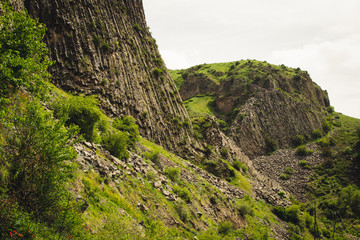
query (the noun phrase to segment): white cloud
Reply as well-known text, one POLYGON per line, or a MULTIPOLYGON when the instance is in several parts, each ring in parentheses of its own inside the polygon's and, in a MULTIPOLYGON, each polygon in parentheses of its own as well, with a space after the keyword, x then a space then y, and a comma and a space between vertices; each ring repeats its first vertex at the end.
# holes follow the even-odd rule
POLYGON ((275 51, 268 57, 268 61, 277 64, 283 63, 292 67, 299 67, 309 72, 313 80, 329 92, 331 103, 337 111, 356 117, 360 118, 360 83, 359 79, 360 59, 360 35, 351 35, 344 39, 332 42, 327 41, 319 43, 312 43, 297 49, 275 51))
POLYGON ((181 52, 177 52, 172 50, 163 49, 165 50, 161 50, 161 55, 167 66, 167 68, 172 69, 180 69, 185 68, 188 66, 189 66, 188 58, 185 53, 181 52))
POLYGON ((203 63, 224 62, 245 59, 252 59, 265 60, 271 63, 287 65, 293 67, 299 67, 309 72, 314 81, 329 92, 331 102, 337 111, 360 118, 360 93, 359 78, 357 72, 360 67, 360 6, 360 0, 348 0, 344 2, 336 0, 305 0, 299 1, 277 0, 256 0, 252 1, 238 0, 144 0, 145 11, 148 23, 154 36, 157 40, 161 52, 168 67, 173 69, 184 68, 203 63))

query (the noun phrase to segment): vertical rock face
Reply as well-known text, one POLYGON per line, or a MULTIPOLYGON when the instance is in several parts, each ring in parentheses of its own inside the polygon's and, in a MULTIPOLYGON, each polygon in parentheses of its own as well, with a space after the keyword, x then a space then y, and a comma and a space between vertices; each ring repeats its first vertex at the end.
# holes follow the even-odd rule
POLYGON ((141 0, 51 0, 24 0, 24 5, 32 16, 46 25, 48 30, 45 39, 50 50, 51 58, 56 61, 51 70, 53 77, 53 83, 59 87, 72 92, 98 95, 104 109, 110 114, 114 116, 125 114, 130 114, 136 118, 143 135, 153 139, 164 146, 175 147, 178 143, 188 137, 187 130, 175 125, 180 125, 188 116, 173 82, 169 75, 158 51, 156 43, 150 33, 146 23, 141 0))

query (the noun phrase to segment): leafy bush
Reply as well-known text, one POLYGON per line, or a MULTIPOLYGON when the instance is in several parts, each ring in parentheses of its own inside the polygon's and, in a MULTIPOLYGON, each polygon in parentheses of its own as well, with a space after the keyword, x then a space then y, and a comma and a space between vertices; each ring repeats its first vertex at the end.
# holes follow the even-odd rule
POLYGON ((56 117, 59 118, 67 117, 66 125, 68 126, 72 124, 79 126, 80 132, 84 137, 88 141, 94 141, 96 134, 95 129, 96 123, 100 120, 101 112, 97 105, 98 105, 98 101, 95 97, 91 96, 86 97, 82 96, 72 96, 66 99, 62 99, 58 98, 52 105, 53 110, 56 117))
POLYGON ((341 152, 345 155, 351 155, 353 151, 354 150, 350 147, 347 147, 341 152))
POLYGON ((233 166, 236 170, 240 171, 241 169, 245 174, 248 170, 248 169, 245 163, 241 162, 238 160, 237 160, 233 162, 233 166))
POLYGON ((298 147, 297 146, 295 153, 295 155, 300 156, 308 156, 312 154, 313 152, 313 151, 306 148, 307 147, 303 145, 298 147))
POLYGON ((266 152, 268 154, 270 154, 277 150, 277 142, 274 140, 268 137, 265 138, 266 152))
POLYGON ((290 222, 296 225, 299 225, 301 220, 300 218, 300 214, 299 207, 295 205, 294 205, 287 208, 279 207, 274 207, 272 211, 281 219, 287 222, 290 222))
MULTIPOLYGON (((2 183, 0 187, 0 209, 7 206, 8 211, 6 215, 12 215, 17 213, 11 211, 25 211, 29 213, 32 218, 46 222, 56 228, 70 229, 73 226, 73 220, 76 220, 76 205, 73 199, 66 189, 65 183, 75 167, 67 161, 75 157, 76 153, 72 146, 74 138, 77 132, 76 127, 71 127, 67 130, 64 126, 65 119, 54 120, 51 112, 45 111, 40 103, 36 101, 21 97, 17 98, 9 110, 7 115, 1 119, 3 130, 4 143, 0 148, 0 161, 2 168, 2 172, 7 172, 6 176, 2 176, 2 183)), ((7 222, 0 221, 0 228, 4 227, 13 228, 18 219, 14 219, 8 218, 7 222)), ((2 218, 4 212, 1 213, 0 218, 2 218)))
POLYGON ((138 140, 139 136, 138 125, 136 124, 136 120, 131 116, 126 116, 121 119, 115 119, 115 121, 113 123, 113 127, 121 131, 129 133, 128 134, 128 145, 132 147, 135 147, 135 145, 138 140))
POLYGON ((14 11, 2 1, 0 19, 0 80, 0 104, 12 94, 17 92, 22 87, 24 87, 37 96, 44 97, 48 91, 48 85, 46 81, 50 76, 47 69, 52 63, 47 56, 48 50, 42 40, 46 31, 45 26, 35 20, 31 19, 25 11, 14 11))
POLYGON ((360 190, 357 186, 353 185, 349 185, 341 190, 337 205, 340 211, 344 213, 344 215, 348 216, 349 217, 353 217, 359 219, 360 217, 360 190))
POLYGON ((129 156, 129 154, 126 148, 127 146, 128 141, 128 137, 126 133, 122 132, 118 132, 114 133, 109 133, 104 135, 102 139, 102 143, 105 148, 106 149, 113 155, 121 159, 122 158, 126 158, 126 160, 129 156))
POLYGON ((279 179, 286 180, 290 179, 290 175, 286 174, 281 174, 279 177, 281 178, 279 179))
POLYGON ((324 132, 324 133, 328 133, 331 129, 331 122, 329 121, 324 121, 322 124, 322 128, 324 132))
POLYGON ((305 137, 301 135, 297 135, 293 137, 292 141, 295 146, 299 146, 305 143, 305 137))
POLYGON ((178 215, 181 220, 182 221, 186 223, 188 221, 189 217, 189 215, 190 215, 188 210, 186 206, 183 202, 178 202, 174 205, 175 211, 176 211, 178 215))
POLYGON ((292 167, 288 167, 286 168, 285 169, 285 173, 291 175, 294 173, 294 169, 292 167))
POLYGON ((204 152, 205 156, 209 157, 212 153, 214 148, 212 145, 206 145, 204 149, 204 152))
POLYGON ((315 129, 311 134, 312 139, 317 139, 322 137, 322 131, 319 129, 315 129))
POLYGON ((204 163, 204 167, 209 173, 213 174, 218 177, 225 179, 229 181, 236 176, 236 172, 234 168, 227 163, 222 159, 219 159, 215 160, 208 160, 204 163))
POLYGON ((190 203, 191 199, 191 195, 190 191, 186 188, 183 188, 178 186, 174 186, 173 189, 176 194, 187 203, 190 203))
POLYGON ((227 148, 223 147, 221 149, 221 155, 225 157, 228 156, 229 152, 229 150, 227 148))
POLYGON ((165 174, 170 178, 172 182, 178 182, 180 177, 180 169, 178 168, 173 167, 169 167, 165 169, 165 174))
POLYGON ((155 171, 150 171, 146 173, 146 176, 147 180, 151 181, 155 181, 159 178, 158 177, 155 171))
POLYGON ((155 76, 157 77, 161 76, 164 72, 163 70, 159 68, 155 68, 154 71, 153 70, 155 76))
POLYGON ((155 150, 156 151, 144 152, 143 151, 143 156, 147 159, 153 162, 156 166, 160 167, 161 166, 160 157, 160 152, 155 150))
POLYGON ((221 221, 218 227, 218 233, 222 235, 227 235, 231 233, 233 226, 232 222, 228 221, 223 221, 222 223, 221 221))
POLYGON ((239 213, 243 218, 247 215, 253 216, 254 215, 254 211, 251 206, 250 203, 246 202, 243 201, 243 202, 237 204, 236 207, 239 213))
POLYGON ((300 162, 299 160, 299 165, 304 168, 307 169, 311 169, 311 168, 306 160, 301 160, 300 162))

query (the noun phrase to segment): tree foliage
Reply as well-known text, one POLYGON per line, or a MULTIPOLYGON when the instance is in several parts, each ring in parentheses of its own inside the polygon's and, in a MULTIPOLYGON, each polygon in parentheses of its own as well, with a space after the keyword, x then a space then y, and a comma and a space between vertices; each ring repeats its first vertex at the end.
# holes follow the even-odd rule
MULTIPOLYGON (((61 119, 57 121, 53 118, 52 113, 45 110, 39 101, 33 100, 26 96, 13 98, 10 110, 6 116, 1 119, 3 141, 0 147, 0 162, 2 166, 0 193, 0 208, 7 206, 8 209, 2 217, 16 213, 17 206, 27 212, 34 218, 38 220, 44 221, 51 225, 61 225, 62 229, 66 223, 59 220, 72 209, 71 205, 72 199, 65 187, 68 176, 72 170, 72 165, 69 161, 77 155, 72 147, 72 140, 77 133, 77 129, 73 127, 68 129, 64 127, 64 120, 61 119), (12 204, 7 200, 11 199, 12 204)), ((9 221, 8 224, 16 224, 9 221)))
POLYGON ((98 101, 95 97, 91 96, 83 97, 85 96, 72 96, 65 99, 57 99, 52 105, 56 118, 67 117, 66 124, 68 126, 74 124, 80 127, 80 132, 84 137, 88 141, 93 141, 95 138, 95 129, 96 123, 100 120, 101 112, 97 105, 98 105, 98 101))
POLYGON ((17 91, 21 88, 24 88, 36 95, 44 97, 48 88, 46 81, 51 75, 46 71, 52 63, 47 56, 48 52, 46 45, 42 42, 45 32, 45 26, 41 24, 36 20, 30 18, 26 12, 21 12, 13 11, 6 3, 0 3, 0 10, 2 10, 0 17, 0 98, 2 103, 6 102, 9 96, 17 91))
POLYGON ((138 141, 139 136, 138 125, 136 124, 136 120, 131 116, 126 116, 122 118, 118 118, 113 122, 113 126, 117 129, 124 132, 127 132, 128 136, 128 144, 130 147, 134 147, 136 142, 138 141))

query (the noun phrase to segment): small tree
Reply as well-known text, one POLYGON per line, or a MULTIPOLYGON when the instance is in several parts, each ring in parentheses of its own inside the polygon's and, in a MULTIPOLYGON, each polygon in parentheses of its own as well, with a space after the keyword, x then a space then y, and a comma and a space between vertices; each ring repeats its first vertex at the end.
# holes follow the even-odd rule
POLYGON ((81 96, 72 96, 66 99, 57 99, 52 105, 54 112, 55 116, 59 118, 63 117, 67 117, 66 124, 67 126, 74 124, 80 127, 80 132, 84 137, 88 141, 93 141, 95 138, 95 127, 98 121, 100 120, 101 112, 98 107, 98 101, 95 97, 91 96, 86 97, 79 95, 81 96))
POLYGON ((126 117, 115 119, 112 126, 121 131, 129 133, 128 134, 128 145, 132 147, 135 147, 136 142, 138 141, 139 136, 138 125, 136 124, 136 120, 131 116, 124 116, 126 117))
POLYGON ((46 71, 52 63, 47 56, 48 52, 45 43, 42 42, 45 32, 45 26, 41 24, 37 21, 30 18, 26 12, 22 12, 14 11, 2 1, 0 8, 2 12, 0 16, 0 99, 2 103, 12 94, 17 92, 21 87, 25 88, 36 95, 44 97, 48 91, 48 85, 46 81, 51 75, 46 71))
POLYGON ((102 142, 105 148, 113 155, 119 158, 128 158, 129 154, 126 148, 127 147, 128 137, 125 132, 118 132, 116 133, 110 133, 103 136, 102 142))
POLYGON ((63 220, 64 215, 69 214, 69 210, 73 209, 76 205, 73 201, 69 193, 65 188, 65 184, 72 170, 72 166, 67 160, 73 159, 76 155, 76 151, 72 148, 73 140, 77 132, 75 127, 71 127, 67 130, 64 126, 65 119, 55 120, 50 112, 45 111, 39 102, 22 97, 22 98, 14 100, 15 102, 6 118, 1 119, 4 129, 3 134, 5 142, 0 149, 1 161, 6 162, 8 175, 6 185, 1 186, 6 192, 20 207, 24 209, 37 219, 55 225, 60 225, 72 218, 68 215, 69 219, 63 220))

